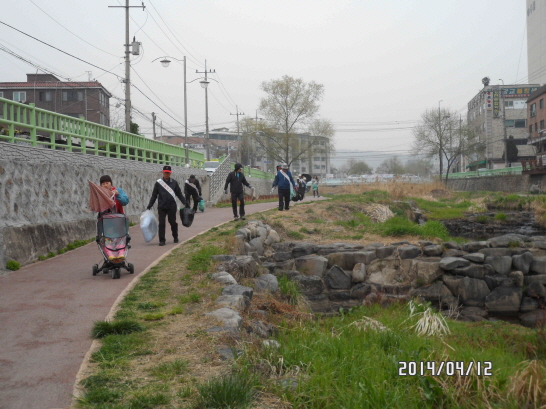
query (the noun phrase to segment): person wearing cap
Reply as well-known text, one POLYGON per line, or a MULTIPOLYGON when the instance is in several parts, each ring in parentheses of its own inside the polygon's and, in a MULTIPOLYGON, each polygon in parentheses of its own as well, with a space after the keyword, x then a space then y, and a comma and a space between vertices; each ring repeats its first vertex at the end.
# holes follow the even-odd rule
MULTIPOLYGON (((111 176, 107 175, 103 175, 100 179, 100 185, 112 191, 115 197, 115 213, 119 213, 124 214, 123 206, 125 206, 129 203, 129 199, 127 195, 123 189, 114 187, 113 188, 111 176)), ((99 213, 99 215, 113 212, 114 208, 106 210, 107 211, 99 213)))
POLYGON ((193 199, 193 207, 194 211, 197 211, 199 201, 203 198, 201 198, 202 193, 201 192, 201 188, 200 184, 195 175, 191 175, 185 182, 184 187, 184 193, 188 207, 191 199, 193 199))
POLYGON ((224 193, 227 194, 228 185, 230 185, 230 189, 234 218, 236 221, 239 217, 243 220, 245 220, 244 197, 244 190, 243 185, 251 189, 253 188, 247 181, 243 173, 243 165, 237 162, 234 167, 234 171, 229 173, 226 179, 224 189, 224 193), (240 205, 239 210, 239 216, 237 213, 237 200, 239 200, 240 205))
POLYGON ((282 169, 278 171, 273 183, 272 189, 278 186, 279 208, 278 206, 278 211, 289 210, 290 196, 290 191, 291 187, 295 189, 296 185, 293 178, 291 173, 288 169, 288 165, 284 163, 281 165, 282 169))
POLYGON ((159 196, 158 205, 158 212, 159 220, 158 227, 159 245, 164 246, 166 242, 165 234, 166 226, 165 219, 167 218, 170 225, 174 243, 179 243, 178 234, 178 225, 176 221, 176 216, 178 208, 175 198, 175 195, 186 207, 186 202, 179 185, 177 181, 171 178, 172 169, 168 165, 163 167, 163 177, 155 183, 150 201, 146 209, 150 210, 159 196))

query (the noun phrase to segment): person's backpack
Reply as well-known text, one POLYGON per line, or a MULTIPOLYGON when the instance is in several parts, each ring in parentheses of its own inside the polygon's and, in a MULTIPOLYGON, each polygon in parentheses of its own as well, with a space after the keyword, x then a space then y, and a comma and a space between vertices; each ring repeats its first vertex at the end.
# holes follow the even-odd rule
POLYGON ((184 207, 183 209, 180 209, 180 217, 182 221, 183 226, 188 227, 190 227, 193 222, 195 213, 194 210, 188 207, 184 207))

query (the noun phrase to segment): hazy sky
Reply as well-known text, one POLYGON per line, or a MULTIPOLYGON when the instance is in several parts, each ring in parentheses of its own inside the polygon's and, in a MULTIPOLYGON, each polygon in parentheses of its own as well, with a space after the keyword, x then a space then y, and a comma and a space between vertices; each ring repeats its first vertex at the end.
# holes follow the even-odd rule
MULTIPOLYGON (((133 105, 150 118, 153 111, 168 129, 183 135, 183 66, 177 63, 165 69, 154 59, 167 55, 182 59, 185 54, 188 59, 187 82, 199 77, 195 70, 203 71, 206 58, 208 67, 217 70, 209 87, 209 128, 234 127, 236 108, 254 118, 262 95, 261 82, 288 75, 324 84, 325 92, 319 115, 334 122, 337 148, 406 153, 412 141, 411 129, 424 110, 443 106, 466 116, 466 103, 482 88, 481 79, 489 75, 492 84, 527 83, 526 22, 526 0, 467 0, 449 1, 427 0, 353 0, 144 0, 145 9, 131 8, 130 36, 142 42, 142 55, 133 57, 132 83, 177 120, 172 119, 136 90, 132 90, 133 105)), ((0 20, 71 54, 123 77, 125 22, 124 9, 107 7, 125 4, 124 0, 20 0, 3 5, 0 20)), ((123 84, 115 76, 63 54, 0 23, 0 45, 31 61, 76 81, 87 81, 87 70, 117 97, 124 98, 123 84)), ((196 81, 188 85, 188 126, 194 132, 205 130, 204 91, 196 81)), ((27 73, 36 72, 36 68, 0 50, 0 81, 25 81, 27 73)), ((135 113, 134 119, 145 133, 151 134, 151 123, 135 113)), ((141 1, 131 0, 132 7, 141 1)))

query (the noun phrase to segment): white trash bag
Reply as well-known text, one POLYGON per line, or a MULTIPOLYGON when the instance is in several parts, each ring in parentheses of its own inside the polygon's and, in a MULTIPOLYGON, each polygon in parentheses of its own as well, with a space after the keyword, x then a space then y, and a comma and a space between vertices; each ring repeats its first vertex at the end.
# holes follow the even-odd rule
POLYGON ((144 237, 145 242, 149 242, 154 239, 158 231, 158 223, 156 218, 152 210, 146 210, 141 214, 140 219, 140 227, 144 237))

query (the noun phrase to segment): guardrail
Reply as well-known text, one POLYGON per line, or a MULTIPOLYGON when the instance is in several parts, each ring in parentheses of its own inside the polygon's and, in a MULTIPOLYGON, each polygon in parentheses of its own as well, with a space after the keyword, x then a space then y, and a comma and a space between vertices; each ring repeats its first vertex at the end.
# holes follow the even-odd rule
POLYGON ((274 174, 260 170, 249 167, 245 167, 243 170, 245 176, 250 177, 261 179, 268 179, 273 180, 275 176, 274 174))
POLYGON ((522 166, 515 166, 515 167, 496 169, 476 170, 478 171, 455 173, 449 174, 449 179, 456 179, 476 177, 492 176, 515 175, 522 175, 522 166))
MULTIPOLYGON (((159 141, 151 140, 141 136, 80 119, 38 108, 31 104, 24 104, 6 99, 0 97, 0 125, 5 125, 4 129, 0 129, 0 140, 37 147, 41 146, 53 149, 60 149, 72 152, 135 160, 145 162, 167 164, 174 166, 185 166, 186 149, 159 141)), ((191 168, 204 168, 204 154, 187 149, 191 168)))

